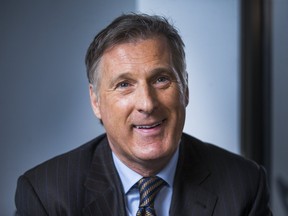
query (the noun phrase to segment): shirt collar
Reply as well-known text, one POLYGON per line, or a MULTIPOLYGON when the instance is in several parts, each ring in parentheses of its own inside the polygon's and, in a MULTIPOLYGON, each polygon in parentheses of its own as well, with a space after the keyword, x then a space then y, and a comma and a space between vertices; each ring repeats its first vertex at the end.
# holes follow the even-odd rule
MULTIPOLYGON (((113 158, 114 163, 120 177, 124 190, 125 194, 127 194, 132 187, 143 177, 128 167, 112 152, 113 158)), ((169 187, 173 187, 174 177, 176 169, 178 159, 179 155, 179 145, 177 149, 175 152, 169 162, 157 175, 159 177, 166 181, 169 187)))

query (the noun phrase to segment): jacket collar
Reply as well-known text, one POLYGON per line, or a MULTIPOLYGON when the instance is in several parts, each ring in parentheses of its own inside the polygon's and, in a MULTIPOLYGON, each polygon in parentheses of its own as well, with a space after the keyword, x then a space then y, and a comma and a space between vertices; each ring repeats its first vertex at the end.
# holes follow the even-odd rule
POLYGON ((97 215, 110 216, 119 215, 123 216, 126 215, 125 205, 124 200, 124 194, 122 185, 119 177, 113 162, 111 150, 108 143, 107 137, 105 137, 98 145, 95 150, 90 169, 89 169, 86 180, 84 185, 87 189, 86 200, 87 206, 83 210, 83 215, 97 215))
POLYGON ((187 139, 184 134, 181 142, 180 149, 180 153, 174 183, 173 195, 170 210, 170 216, 178 215, 185 216, 191 215, 212 216, 217 200, 218 199, 216 195, 206 190, 203 186, 209 178, 211 173, 208 167, 194 147, 193 142, 191 142, 191 139, 187 139))

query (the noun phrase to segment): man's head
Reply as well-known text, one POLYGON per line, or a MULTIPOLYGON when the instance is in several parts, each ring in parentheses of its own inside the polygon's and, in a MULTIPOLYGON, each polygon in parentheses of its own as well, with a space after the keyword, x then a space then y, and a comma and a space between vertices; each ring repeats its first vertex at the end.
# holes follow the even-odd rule
POLYGON ((182 40, 175 29, 163 18, 145 15, 124 15, 117 19, 110 25, 96 36, 89 49, 86 60, 90 85, 90 95, 92 107, 95 114, 102 121, 105 128, 111 149, 123 163, 135 171, 143 175, 155 174, 167 164, 178 146, 180 140, 185 119, 185 110, 188 103, 188 94, 187 79, 185 69, 185 57, 182 40))
POLYGON ((88 82, 93 85, 97 94, 101 78, 101 72, 99 72, 98 67, 99 63, 104 52, 108 49, 118 44, 136 41, 140 39, 148 39, 153 37, 162 35, 167 41, 172 53, 173 65, 178 75, 182 85, 182 89, 187 88, 188 80, 186 69, 186 64, 184 48, 184 44, 180 36, 174 26, 170 24, 166 18, 158 16, 152 16, 144 14, 126 14, 128 15, 123 15, 117 18, 108 26, 96 35, 89 47, 87 52, 85 61, 87 69, 88 82))

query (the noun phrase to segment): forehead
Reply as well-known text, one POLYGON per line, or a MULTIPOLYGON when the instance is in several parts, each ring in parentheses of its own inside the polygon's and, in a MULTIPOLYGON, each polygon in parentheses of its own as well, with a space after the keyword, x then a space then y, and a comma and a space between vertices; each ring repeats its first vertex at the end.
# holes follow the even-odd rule
POLYGON ((140 39, 135 41, 117 44, 110 48, 106 50, 102 56, 100 65, 102 65, 101 69, 112 69, 116 67, 141 66, 157 64, 171 64, 171 54, 170 49, 167 42, 167 39, 163 37, 154 37, 147 39, 140 39))

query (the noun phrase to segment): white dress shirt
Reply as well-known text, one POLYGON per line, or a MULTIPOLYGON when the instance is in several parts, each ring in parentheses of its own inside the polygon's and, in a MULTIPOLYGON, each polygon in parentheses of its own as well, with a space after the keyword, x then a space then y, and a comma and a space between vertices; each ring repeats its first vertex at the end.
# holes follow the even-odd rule
MULTIPOLYGON (((143 177, 137 173, 129 168, 117 158, 117 156, 112 152, 115 166, 121 179, 125 194, 125 201, 127 214, 130 216, 135 216, 139 207, 139 201, 140 197, 138 188, 133 186, 143 177)), ((176 169, 179 153, 179 146, 171 159, 167 165, 156 175, 166 181, 167 184, 160 190, 155 199, 155 209, 157 216, 165 216, 169 215, 169 211, 173 192, 173 187, 174 177, 176 169)))

